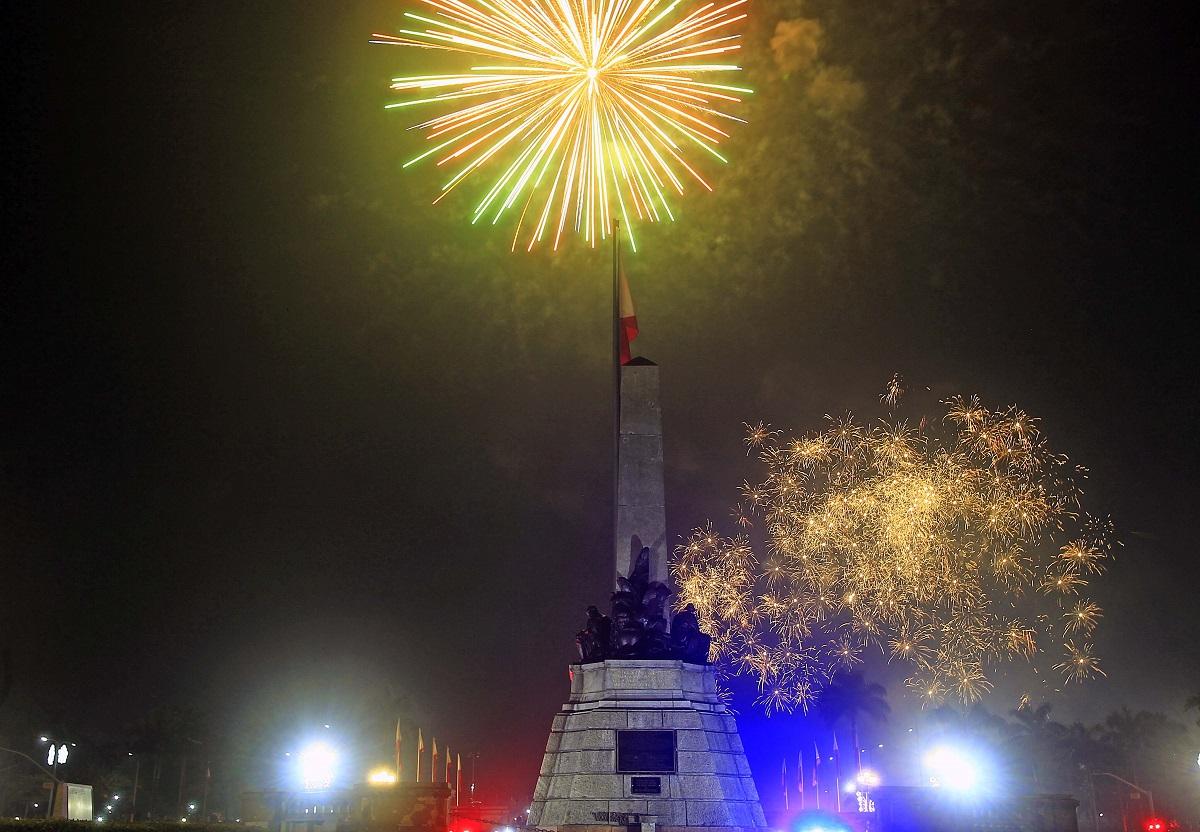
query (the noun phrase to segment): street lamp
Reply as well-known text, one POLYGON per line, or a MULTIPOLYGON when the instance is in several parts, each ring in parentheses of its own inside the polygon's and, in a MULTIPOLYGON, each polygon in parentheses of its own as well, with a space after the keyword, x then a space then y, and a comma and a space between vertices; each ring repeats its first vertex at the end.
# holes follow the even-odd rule
POLYGON ((132 793, 129 809, 129 820, 131 823, 135 821, 136 807, 140 776, 140 755, 135 755, 132 751, 128 751, 126 756, 134 758, 135 762, 135 770, 133 782, 132 793))
POLYGON ((855 795, 859 812, 871 812, 875 811, 870 795, 872 789, 880 785, 881 779, 877 772, 871 769, 864 768, 859 770, 856 778, 847 782, 845 792, 849 795, 855 795))
POLYGON ((469 756, 471 760, 471 770, 469 790, 469 804, 476 804, 475 796, 476 790, 476 764, 480 756, 479 752, 471 752, 469 756))
MULTIPOLYGON (((57 782, 57 777, 50 770, 43 768, 41 764, 35 759, 27 754, 19 750, 0 746, 0 752, 9 753, 24 759, 44 774, 52 778, 53 781, 57 782)), ((29 806, 27 801, 26 808, 26 817, 30 814, 28 810, 29 806)), ((35 802, 33 808, 40 808, 40 804, 35 802)))
MULTIPOLYGON (((1154 818, 1155 814, 1154 800, 1152 792, 1119 776, 1109 772, 1089 772, 1089 781, 1098 776, 1108 777, 1121 783, 1145 795, 1148 799, 1150 815, 1154 818)), ((1096 822, 1097 829, 1099 825, 1098 815, 1096 822)), ((1094 784, 1093 786, 1093 796, 1094 794, 1094 784)))
POLYGON ((57 767, 67 762, 69 755, 69 747, 75 747, 76 743, 60 742, 43 735, 38 737, 40 742, 48 744, 46 760, 47 765, 51 767, 52 775, 52 787, 50 799, 46 811, 46 818, 50 817, 52 813, 60 780, 57 776, 57 767))

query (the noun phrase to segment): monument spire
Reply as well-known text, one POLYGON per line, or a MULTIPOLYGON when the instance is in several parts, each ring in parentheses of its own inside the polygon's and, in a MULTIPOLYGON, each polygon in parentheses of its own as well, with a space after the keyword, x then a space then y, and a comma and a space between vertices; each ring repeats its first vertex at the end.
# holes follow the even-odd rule
POLYGON ((554 718, 525 828, 550 832, 613 832, 622 828, 664 832, 768 832, 766 822, 734 718, 719 695, 715 668, 708 662, 712 638, 703 632, 693 604, 674 611, 668 603, 668 551, 665 536, 662 433, 658 365, 631 354, 629 343, 637 333, 636 315, 620 261, 619 227, 614 223, 613 260, 613 321, 614 589, 610 617, 588 606, 585 629, 575 635, 580 662, 571 666, 569 700, 554 718))
POLYGON ((614 421, 614 588, 618 576, 629 576, 642 547, 650 548, 650 580, 667 583, 669 579, 668 561, 669 555, 666 538, 661 411, 659 400, 659 367, 650 360, 631 355, 630 343, 638 332, 635 309, 623 268, 618 223, 614 237, 613 300, 614 421))

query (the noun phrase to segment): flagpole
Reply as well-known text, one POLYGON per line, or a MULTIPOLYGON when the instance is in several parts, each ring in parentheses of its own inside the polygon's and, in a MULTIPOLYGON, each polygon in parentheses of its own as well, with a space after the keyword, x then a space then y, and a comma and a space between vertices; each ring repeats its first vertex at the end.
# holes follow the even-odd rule
POLYGON ((396 722, 394 749, 396 772, 396 783, 401 782, 403 778, 402 771, 402 736, 401 732, 400 719, 398 718, 396 722))
POLYGON ((612 353, 613 379, 612 393, 613 409, 613 443, 612 448, 613 470, 613 504, 612 517, 614 564, 618 565, 617 574, 621 563, 618 536, 619 503, 620 393, 620 359, 619 322, 620 310, 619 303, 620 221, 614 217, 612 284, 612 353))
POLYGON ((818 811, 821 809, 821 786, 819 776, 821 758, 819 748, 814 740, 814 757, 813 784, 815 795, 815 804, 818 811))
POLYGON ((798 749, 797 761, 798 781, 797 779, 800 806, 800 810, 804 811, 806 807, 803 756, 803 751, 798 749))
POLYGON ((790 811, 788 787, 788 776, 786 762, 786 755, 781 760, 781 782, 783 797, 783 803, 785 812, 790 811))
POLYGON ((840 752, 837 741, 836 732, 834 732, 833 747, 836 806, 839 813, 842 811, 842 795, 840 761, 840 752))

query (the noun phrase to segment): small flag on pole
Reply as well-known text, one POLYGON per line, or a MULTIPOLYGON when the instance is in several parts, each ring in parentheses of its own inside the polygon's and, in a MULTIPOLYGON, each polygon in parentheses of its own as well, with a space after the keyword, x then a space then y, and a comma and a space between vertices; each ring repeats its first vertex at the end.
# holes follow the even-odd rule
POLYGON ((837 811, 841 811, 842 790, 840 777, 841 773, 840 768, 840 754, 836 734, 834 731, 833 742, 833 758, 834 766, 835 788, 837 811))
POLYGON ((416 776, 415 778, 416 782, 420 782, 421 776, 421 758, 425 750, 425 746, 421 729, 418 729, 416 768, 415 772, 416 776))
POLYGON ((786 761, 786 757, 781 760, 781 781, 783 797, 783 802, 785 811, 789 811, 788 776, 786 761))
POLYGON ((452 783, 452 779, 451 775, 453 758, 449 747, 447 744, 445 751, 444 781, 447 785, 452 783))
POLYGON ((631 343, 638 335, 639 331, 636 313, 620 253, 618 248, 617 260, 618 264, 618 280, 619 300, 618 298, 619 360, 621 365, 627 364, 632 360, 631 343))
POLYGON ((815 795, 816 809, 820 810, 821 806, 821 793, 819 779, 819 770, 821 762, 821 756, 816 742, 814 740, 814 756, 815 760, 813 769, 812 784, 815 795))
POLYGON ((798 751, 797 760, 797 787, 801 811, 805 810, 805 785, 803 763, 803 756, 802 751, 798 751))
POLYGON ((435 736, 432 741, 431 768, 430 777, 432 782, 436 782, 436 777, 438 765, 438 748, 435 736))

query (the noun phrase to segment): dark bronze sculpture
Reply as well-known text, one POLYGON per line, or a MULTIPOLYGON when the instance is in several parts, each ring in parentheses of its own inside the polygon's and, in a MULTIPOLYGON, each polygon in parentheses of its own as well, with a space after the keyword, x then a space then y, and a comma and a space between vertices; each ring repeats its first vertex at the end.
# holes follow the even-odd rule
POLYGON ((694 663, 707 663, 711 641, 711 637, 700 631, 698 618, 694 605, 690 603, 672 618, 671 633, 672 648, 683 661, 694 663))
POLYGON ((576 640, 581 660, 585 663, 602 661, 606 658, 610 641, 611 627, 611 619, 599 612, 598 608, 593 605, 588 607, 588 619, 585 629, 576 635, 576 640))
POLYGON ((671 633, 667 632, 667 600, 672 593, 663 582, 649 580, 649 548, 643 547, 628 578, 618 576, 618 588, 611 598, 612 618, 605 616, 594 606, 589 607, 586 627, 575 636, 581 662, 586 663, 598 662, 610 658, 633 659, 678 659, 692 663, 707 664, 710 638, 701 632, 694 606, 690 604, 672 618, 671 633))

